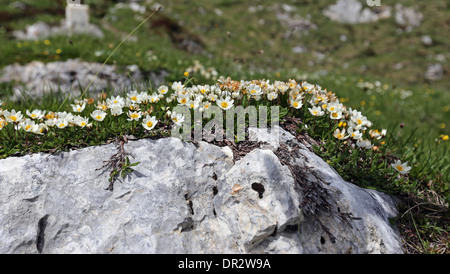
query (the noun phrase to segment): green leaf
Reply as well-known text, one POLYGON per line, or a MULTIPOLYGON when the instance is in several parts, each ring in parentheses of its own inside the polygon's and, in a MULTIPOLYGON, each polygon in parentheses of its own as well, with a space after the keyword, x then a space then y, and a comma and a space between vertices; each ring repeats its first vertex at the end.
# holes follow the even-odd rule
POLYGON ((131 166, 136 166, 141 163, 139 162, 137 162, 130 165, 131 166))

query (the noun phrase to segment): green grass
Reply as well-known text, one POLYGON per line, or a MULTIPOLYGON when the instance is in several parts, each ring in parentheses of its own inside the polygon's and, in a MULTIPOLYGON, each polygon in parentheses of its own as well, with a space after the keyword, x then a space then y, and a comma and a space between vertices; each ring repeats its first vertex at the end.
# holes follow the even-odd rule
MULTIPOLYGON (((415 6, 425 15, 422 24, 409 33, 398 34, 394 17, 369 24, 348 25, 332 22, 322 15, 322 10, 335 1, 283 1, 297 10, 288 14, 292 19, 297 15, 308 19, 319 28, 309 30, 308 34, 293 32, 287 37, 288 29, 276 18, 276 13, 285 13, 277 1, 254 1, 252 5, 261 9, 251 13, 245 1, 169 1, 164 1, 164 8, 150 22, 172 20, 178 23, 179 32, 173 33, 147 22, 135 34, 137 41, 126 41, 107 63, 122 66, 136 64, 144 71, 168 70, 167 83, 184 79, 183 72, 197 60, 206 67, 214 67, 221 75, 230 76, 234 79, 306 80, 334 92, 345 105, 362 111, 377 128, 388 129, 385 143, 376 151, 359 152, 335 141, 330 133, 337 125, 313 119, 305 111, 298 117, 307 122, 309 127, 300 129, 324 144, 315 151, 326 160, 346 179, 362 186, 410 197, 398 220, 410 247, 410 252, 430 253, 448 250, 448 215, 450 167, 448 156, 450 144, 443 136, 449 135, 450 83, 448 61, 443 63, 445 76, 439 81, 427 81, 423 76, 428 65, 438 63, 435 58, 439 53, 449 59, 448 47, 450 38, 444 34, 448 29, 449 7, 445 0, 419 2, 410 0, 396 1, 382 1, 383 6, 401 3, 405 6, 415 6), (181 49, 177 39, 195 37, 204 43, 203 53, 192 53, 181 49), (409 175, 396 177, 388 162, 393 156, 407 162, 413 167, 409 175), (427 46, 420 42, 421 36, 427 34, 433 39, 433 45, 427 46), (360 88, 359 84, 380 82, 380 88, 360 88), (303 45, 308 50, 303 53, 292 53, 292 47, 303 45), (347 43, 339 41, 342 34, 347 36, 347 43), (403 64, 403 69, 394 69, 395 64, 403 64), (317 57, 317 53, 326 55, 322 61, 317 57), (447 238, 447 244, 441 242, 447 238)), ((0 13, 5 12, 15 19, 0 21, 1 51, 0 68, 13 63, 25 64, 35 60, 49 62, 78 58, 89 61, 102 63, 126 35, 147 16, 120 8, 113 15, 107 10, 113 6, 109 1, 84 1, 91 6, 91 21, 103 28, 105 37, 100 39, 80 34, 69 39, 64 36, 49 37, 47 41, 18 41, 12 38, 12 32, 40 20, 57 25, 64 15, 64 1, 22 1, 31 6, 33 16, 22 16, 20 11, 10 6, 11 1, 0 1, 0 13)), ((103 143, 117 136, 132 134, 141 138, 150 136, 126 123, 116 123, 112 119, 106 121, 109 130, 99 126, 98 131, 54 132, 53 137, 33 142, 33 138, 21 132, 12 144, 3 144, 0 153, 3 157, 27 152, 61 150, 103 143), (74 133, 76 138, 68 140, 74 133)), ((3 108, 21 110, 38 108, 56 111, 65 99, 58 90, 40 100, 12 102, 6 98, 12 91, 12 85, 3 83, 0 87, 0 98, 5 101, 3 108)), ((198 73, 192 73, 194 84, 214 83, 198 73)), ((70 111, 67 101, 60 109, 70 111)), ((94 106, 90 104, 85 113, 92 111, 94 106)))

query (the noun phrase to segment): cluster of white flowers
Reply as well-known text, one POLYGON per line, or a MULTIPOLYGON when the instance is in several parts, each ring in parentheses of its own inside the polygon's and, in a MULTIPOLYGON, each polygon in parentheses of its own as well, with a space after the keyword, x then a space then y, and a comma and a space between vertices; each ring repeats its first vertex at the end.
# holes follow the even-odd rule
MULTIPOLYGON (((89 117, 100 123, 109 115, 117 117, 122 115, 127 117, 127 121, 140 123, 145 130, 153 130, 158 122, 155 116, 150 116, 153 110, 152 104, 163 102, 157 106, 164 111, 164 117, 172 121, 174 125, 179 126, 185 121, 185 117, 179 113, 173 112, 165 105, 183 105, 203 112, 215 104, 225 111, 234 106, 245 96, 250 100, 258 101, 264 99, 271 101, 287 98, 288 105, 297 110, 308 104, 309 113, 314 116, 327 116, 338 125, 332 134, 339 140, 351 141, 358 147, 364 149, 371 149, 375 148, 370 139, 378 140, 386 136, 386 130, 368 129, 373 125, 361 112, 348 108, 341 103, 334 93, 328 91, 319 86, 306 82, 297 82, 292 79, 286 82, 264 80, 238 81, 221 76, 214 85, 198 85, 186 86, 180 82, 174 82, 171 86, 161 85, 152 93, 145 91, 130 91, 124 96, 114 96, 96 102, 95 109, 85 117, 78 115, 85 112, 86 104, 94 104, 89 99, 75 100, 71 106, 74 113, 60 112, 49 112, 37 109, 30 111, 26 111, 27 118, 20 111, 0 109, 0 131, 8 123, 14 124, 15 128, 38 134, 43 134, 44 130, 50 127, 63 128, 70 126, 92 127, 89 117)), ((409 170, 403 166, 403 170, 409 170)))
POLYGON ((91 124, 88 118, 66 112, 50 112, 46 114, 47 111, 36 109, 32 111, 27 110, 26 113, 27 117, 23 115, 21 111, 17 111, 14 109, 10 110, 2 110, 0 113, 0 130, 8 123, 13 123, 15 130, 23 129, 24 131, 42 135, 49 127, 64 128, 68 126, 77 126, 81 128, 87 127, 91 127, 91 124))

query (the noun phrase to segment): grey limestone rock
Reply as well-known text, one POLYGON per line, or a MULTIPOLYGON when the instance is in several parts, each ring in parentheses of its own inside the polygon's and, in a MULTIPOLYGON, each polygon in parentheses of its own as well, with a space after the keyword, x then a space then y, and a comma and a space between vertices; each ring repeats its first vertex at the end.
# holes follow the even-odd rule
POLYGON ((70 93, 74 96, 80 95, 86 87, 91 94, 99 93, 103 90, 110 88, 116 93, 125 90, 130 90, 133 86, 133 82, 141 82, 150 79, 153 84, 157 86, 164 82, 168 72, 163 70, 158 72, 144 72, 139 70, 136 65, 131 65, 124 68, 127 71, 122 72, 120 67, 115 65, 105 65, 74 59, 69 60, 45 63, 38 61, 34 61, 25 65, 15 64, 9 65, 4 67, 0 74, 0 83, 9 82, 14 82, 14 92, 12 100, 17 100, 24 93, 33 98, 38 98, 52 91, 60 91, 65 94, 70 93))
POLYGON ((233 159, 229 147, 221 147, 205 142, 191 143, 172 137, 155 140, 147 139, 129 141, 124 146, 132 162, 140 162, 128 176, 115 183, 113 191, 107 190, 109 172, 100 168, 117 151, 113 144, 91 147, 50 155, 42 153, 0 160, 0 253, 183 253, 402 253, 401 241, 395 228, 387 220, 397 214, 394 198, 376 191, 363 189, 345 181, 321 159, 286 131, 278 128, 269 132, 259 129, 252 130, 253 137, 265 142, 239 160, 233 159), (326 192, 327 201, 333 210, 328 212, 318 210, 314 216, 305 201, 309 194, 298 182, 292 171, 301 172, 311 185, 326 192), (290 153, 290 166, 278 156, 282 147, 290 153), (347 220, 335 212, 339 211, 355 218, 347 220))

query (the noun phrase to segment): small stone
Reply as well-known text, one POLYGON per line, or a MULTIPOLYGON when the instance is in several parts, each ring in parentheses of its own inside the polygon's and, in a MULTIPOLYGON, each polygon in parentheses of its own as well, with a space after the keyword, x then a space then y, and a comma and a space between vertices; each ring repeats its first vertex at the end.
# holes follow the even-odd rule
POLYGON ((429 46, 433 44, 433 42, 432 38, 428 35, 425 35, 421 37, 421 40, 423 44, 429 46))
POLYGON ((444 70, 442 64, 436 63, 438 64, 429 65, 425 74, 425 78, 432 81, 436 81, 442 79, 444 72, 444 70))

